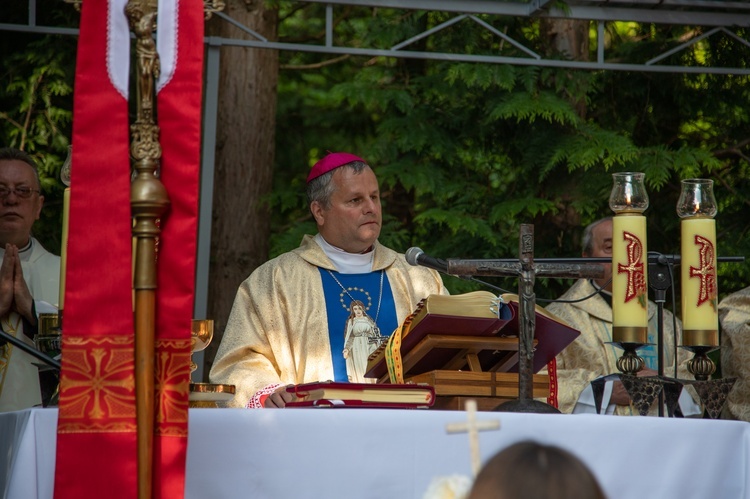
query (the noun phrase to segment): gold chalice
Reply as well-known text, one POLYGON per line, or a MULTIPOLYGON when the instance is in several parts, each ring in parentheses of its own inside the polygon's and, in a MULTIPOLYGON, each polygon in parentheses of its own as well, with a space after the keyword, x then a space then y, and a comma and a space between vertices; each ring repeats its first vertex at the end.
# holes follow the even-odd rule
POLYGON ((37 349, 52 358, 57 358, 61 353, 62 348, 61 345, 61 330, 59 326, 59 317, 57 313, 41 313, 38 317, 38 332, 34 339, 37 349))
MULTIPOLYGON (((190 383, 190 387, 189 406, 195 408, 213 408, 217 407, 217 402, 229 401, 233 398, 235 391, 235 385, 228 385, 205 383, 190 383)), ((192 320, 191 343, 191 349, 192 353, 204 350, 208 347, 213 337, 214 329, 214 321, 209 319, 197 320, 192 320)), ((191 373, 197 369, 197 366, 191 358, 191 373)))
MULTIPOLYGON (((191 336, 191 352, 194 353, 203 350, 208 347, 213 337, 214 327, 214 321, 210 319, 201 319, 203 320, 192 319, 191 336)), ((191 358, 191 373, 197 369, 197 366, 191 358)))
MULTIPOLYGON (((34 338, 34 342, 38 350, 53 359, 60 360, 62 355, 62 330, 60 326, 60 318, 58 313, 40 313, 38 316, 38 331, 34 338)), ((42 403, 44 407, 57 405, 57 401, 59 393, 59 372, 55 369, 46 364, 33 362, 39 369, 39 376, 42 399, 42 403)))

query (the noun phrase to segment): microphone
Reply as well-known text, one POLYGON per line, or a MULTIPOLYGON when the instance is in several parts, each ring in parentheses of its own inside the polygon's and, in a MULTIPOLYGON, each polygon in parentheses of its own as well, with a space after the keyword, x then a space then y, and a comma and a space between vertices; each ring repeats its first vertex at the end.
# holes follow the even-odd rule
POLYGON ((411 247, 406 251, 405 256, 406 260, 410 265, 415 266, 421 265, 438 271, 442 273, 448 274, 448 266, 446 260, 439 259, 426 255, 422 249, 418 247, 411 247))
POLYGON ((410 247, 405 253, 406 261, 413 266, 424 266, 438 271, 451 276, 479 283, 501 293, 512 293, 509 291, 471 276, 448 273, 448 262, 442 259, 435 258, 425 254, 421 248, 417 247, 410 247))

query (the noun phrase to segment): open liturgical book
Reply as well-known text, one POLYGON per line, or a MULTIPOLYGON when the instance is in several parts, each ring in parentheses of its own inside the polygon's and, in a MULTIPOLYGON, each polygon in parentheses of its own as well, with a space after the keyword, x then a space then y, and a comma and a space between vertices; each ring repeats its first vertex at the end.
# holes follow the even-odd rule
POLYGON ((328 381, 301 384, 288 387, 287 391, 295 396, 294 400, 286 404, 287 407, 353 407, 386 408, 416 408, 433 406, 435 399, 434 389, 431 385, 417 384, 397 384, 381 385, 365 383, 349 383, 328 381))
MULTIPOLYGON (((421 301, 414 312, 405 321, 401 328, 400 346, 398 350, 403 362, 403 375, 407 377, 435 370, 474 370, 502 372, 513 372, 518 370, 517 360, 519 302, 516 294, 504 294, 499 297, 488 291, 477 291, 458 295, 431 295, 421 301), (470 366, 466 356, 467 352, 475 353, 479 365, 470 366)), ((537 305, 535 317, 534 358, 533 372, 538 372, 581 333, 552 314, 537 305)), ((386 383, 389 377, 387 357, 395 352, 388 352, 388 348, 393 348, 394 341, 383 345, 369 357, 366 376, 386 383)))

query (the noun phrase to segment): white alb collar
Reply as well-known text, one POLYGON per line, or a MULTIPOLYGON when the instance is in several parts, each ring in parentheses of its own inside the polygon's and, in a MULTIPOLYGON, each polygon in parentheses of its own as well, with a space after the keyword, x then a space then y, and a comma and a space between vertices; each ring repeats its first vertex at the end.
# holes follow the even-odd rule
POLYGON ((315 237, 316 241, 323 250, 326 255, 331 261, 339 272, 343 274, 360 274, 372 272, 372 268, 374 255, 374 249, 366 253, 358 253, 354 254, 345 251, 330 244, 318 233, 315 237))

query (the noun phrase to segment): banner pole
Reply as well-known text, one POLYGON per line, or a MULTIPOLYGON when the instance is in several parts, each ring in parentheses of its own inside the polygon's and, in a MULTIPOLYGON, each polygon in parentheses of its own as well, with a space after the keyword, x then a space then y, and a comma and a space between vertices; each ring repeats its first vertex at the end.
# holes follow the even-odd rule
POLYGON ((154 408, 155 382, 155 336, 157 271, 156 267, 157 241, 160 233, 159 220, 169 207, 169 197, 162 183, 156 176, 161 156, 161 147, 159 141, 159 129, 155 119, 155 80, 158 76, 160 64, 153 35, 156 29, 157 5, 156 0, 129 0, 125 10, 130 26, 135 35, 136 89, 136 120, 131 127, 131 154, 134 176, 131 186, 131 208, 134 221, 132 234, 135 239, 135 268, 133 285, 135 294, 134 312, 135 320, 135 368, 138 470, 138 499, 148 499, 152 498, 153 448, 155 419, 154 408))

